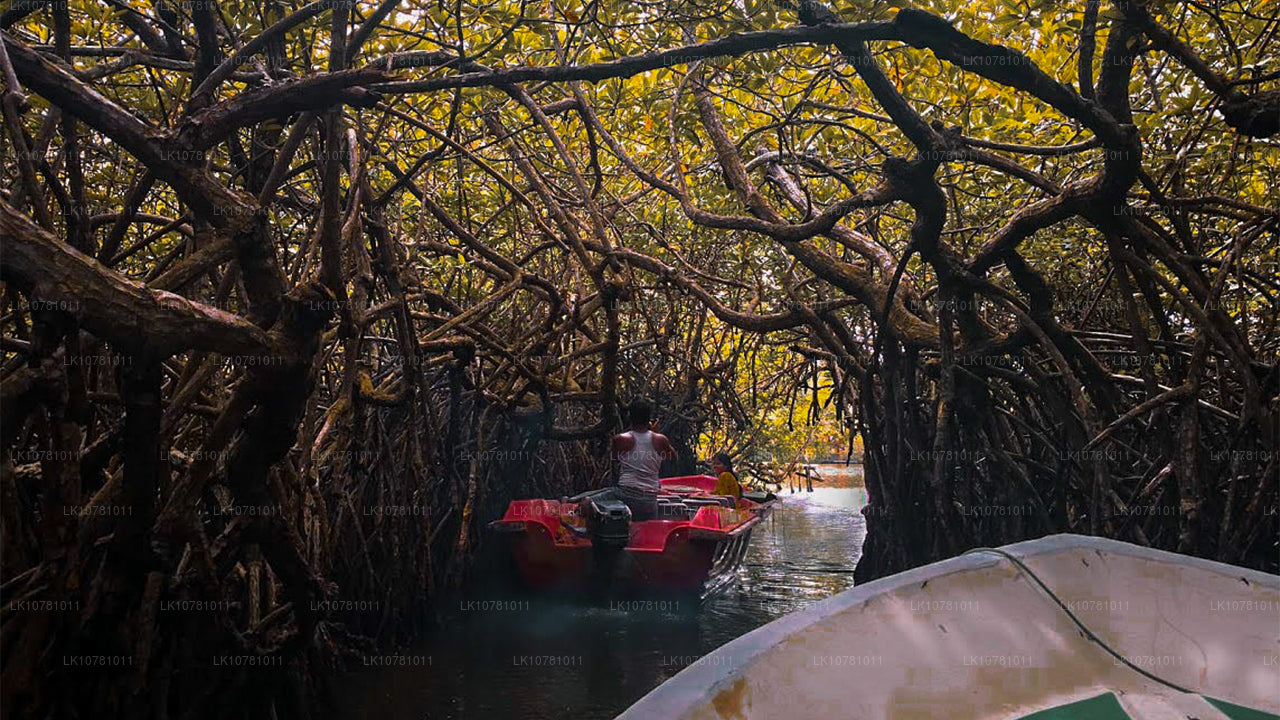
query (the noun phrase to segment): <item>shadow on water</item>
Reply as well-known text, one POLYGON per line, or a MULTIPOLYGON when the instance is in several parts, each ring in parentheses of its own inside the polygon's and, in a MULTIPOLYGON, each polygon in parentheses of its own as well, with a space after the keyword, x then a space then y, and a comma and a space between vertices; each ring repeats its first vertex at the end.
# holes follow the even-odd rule
POLYGON ((719 646, 770 621, 850 587, 866 530, 859 510, 865 502, 865 491, 859 488, 816 488, 813 493, 783 494, 783 504, 754 533, 737 582, 701 604, 681 599, 614 600, 595 605, 511 597, 461 600, 438 632, 410 651, 372 658, 374 666, 359 669, 343 679, 336 709, 343 719, 489 720, 511 718, 549 720, 612 718, 653 688, 719 646))

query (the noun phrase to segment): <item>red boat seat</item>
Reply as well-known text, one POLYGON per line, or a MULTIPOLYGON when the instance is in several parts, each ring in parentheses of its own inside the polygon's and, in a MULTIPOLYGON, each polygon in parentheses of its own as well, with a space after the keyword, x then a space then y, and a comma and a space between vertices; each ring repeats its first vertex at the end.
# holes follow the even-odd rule
POLYGON ((706 506, 699 509, 690 523, 692 526, 713 529, 721 529, 719 507, 706 506))

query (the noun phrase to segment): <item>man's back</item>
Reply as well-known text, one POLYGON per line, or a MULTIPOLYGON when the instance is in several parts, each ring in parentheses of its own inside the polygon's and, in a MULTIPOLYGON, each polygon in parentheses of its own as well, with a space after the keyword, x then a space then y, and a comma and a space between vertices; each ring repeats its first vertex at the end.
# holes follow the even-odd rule
POLYGON ((619 461, 619 485, 650 493, 656 493, 660 490, 659 473, 662 462, 666 454, 665 449, 671 445, 666 437, 650 430, 637 430, 633 429, 614 437, 614 445, 619 461))
POLYGON ((674 448, 665 436, 651 429, 651 407, 647 402, 636 400, 627 407, 627 416, 630 426, 629 431, 613 436, 611 445, 612 453, 618 460, 618 485, 613 491, 614 496, 627 504, 635 521, 644 521, 657 517, 657 499, 660 488, 659 473, 663 460, 675 456, 674 448))

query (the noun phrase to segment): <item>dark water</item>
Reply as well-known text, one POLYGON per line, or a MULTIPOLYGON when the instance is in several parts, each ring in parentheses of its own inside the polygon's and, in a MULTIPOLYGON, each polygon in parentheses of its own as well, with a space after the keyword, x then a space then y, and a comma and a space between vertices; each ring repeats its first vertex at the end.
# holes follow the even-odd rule
POLYGON ((613 718, 647 692, 715 648, 774 619, 850 587, 865 531, 860 510, 866 499, 861 488, 817 488, 811 493, 782 494, 783 504, 754 533, 738 582, 701 604, 672 600, 612 601, 599 606, 521 599, 463 598, 443 629, 417 649, 373 659, 388 666, 364 668, 344 680, 338 716, 348 719, 487 720, 591 720, 613 718))

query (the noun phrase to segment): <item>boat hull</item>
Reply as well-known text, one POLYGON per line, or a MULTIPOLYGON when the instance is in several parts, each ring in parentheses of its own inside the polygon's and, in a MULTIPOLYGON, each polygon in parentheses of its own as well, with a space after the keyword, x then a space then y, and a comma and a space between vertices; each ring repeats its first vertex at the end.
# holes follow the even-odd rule
MULTIPOLYGON (((704 594, 715 590, 731 580, 742 560, 751 536, 751 527, 728 537, 697 537, 676 528, 663 548, 624 548, 616 555, 607 585, 614 591, 630 594, 704 594)), ((593 589, 595 567, 597 563, 596 550, 589 544, 566 546, 555 542, 550 531, 540 523, 528 523, 523 530, 509 533, 508 542, 520 581, 528 589, 539 592, 585 592, 593 589)))
POLYGON ((1105 539, 1060 535, 1005 547, 1056 594, 1085 627, 1136 667, 1190 691, 1177 691, 1126 665, 1089 638, 1020 567, 1004 557, 988 553, 966 555, 868 583, 776 621, 728 643, 659 686, 620 716, 621 720, 667 720, 883 718, 947 718, 1106 717, 1215 719, 1253 717, 1230 708, 1240 706, 1280 714, 1280 577, 1105 539))
MULTIPOLYGON (((736 507, 700 506, 691 518, 650 520, 630 523, 626 546, 612 552, 594 545, 589 537, 574 531, 568 517, 577 512, 577 504, 550 500, 513 500, 503 518, 490 524, 493 530, 506 537, 518 576, 524 587, 536 592, 590 592, 605 591, 617 594, 708 595, 731 581, 742 562, 754 528, 771 508, 772 503, 737 502, 736 507)), ((710 475, 663 479, 664 484, 688 495, 692 503, 705 503, 707 487, 715 485, 710 475)))

